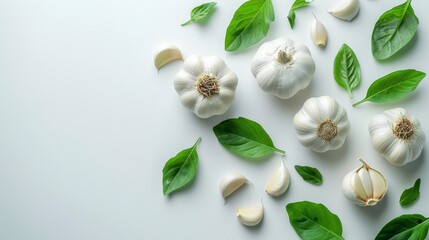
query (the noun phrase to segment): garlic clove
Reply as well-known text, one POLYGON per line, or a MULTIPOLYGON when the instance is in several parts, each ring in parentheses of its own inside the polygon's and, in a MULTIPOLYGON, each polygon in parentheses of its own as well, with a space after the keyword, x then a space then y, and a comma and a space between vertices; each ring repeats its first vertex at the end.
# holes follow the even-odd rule
POLYGON ((229 174, 223 177, 219 185, 220 191, 224 199, 225 198, 227 197, 234 192, 244 184, 246 183, 250 183, 250 182, 246 177, 242 175, 237 173, 232 173, 234 174, 229 174))
POLYGON ((315 45, 319 47, 323 47, 326 45, 327 41, 327 31, 324 25, 315 17, 314 18, 314 19, 310 25, 310 35, 315 45))
POLYGON ((238 208, 236 214, 239 221, 243 224, 247 226, 254 226, 260 223, 263 217, 264 212, 263 209, 262 200, 259 204, 249 207, 242 208, 238 208))
POLYGON ((379 199, 383 198, 385 193, 386 193, 387 187, 387 183, 383 176, 377 171, 373 169, 370 169, 369 172, 370 175, 373 183, 373 198, 375 199, 379 199))
POLYGON ((372 198, 373 194, 373 186, 372 181, 369 174, 368 170, 365 168, 361 168, 358 172, 359 178, 362 183, 362 186, 364 190, 367 199, 368 198, 372 198))
POLYGON ((330 10, 328 12, 332 14, 334 16, 338 18, 343 20, 350 21, 358 14, 360 8, 359 4, 359 0, 344 0, 346 1, 339 4, 330 10))
POLYGON ((273 172, 267 184, 265 189, 268 194, 275 197, 281 195, 288 189, 290 181, 290 175, 287 169, 284 164, 283 160, 281 160, 280 166, 273 172))
POLYGON ((183 57, 181 52, 179 48, 173 45, 164 45, 157 50, 154 55, 154 63, 157 69, 158 70, 159 70, 164 66, 169 63, 176 60, 183 60, 183 57))
POLYGON ((367 198, 366 195, 365 190, 359 177, 359 176, 356 171, 356 173, 352 175, 352 182, 351 187, 355 194, 354 195, 359 199, 363 200, 367 198))

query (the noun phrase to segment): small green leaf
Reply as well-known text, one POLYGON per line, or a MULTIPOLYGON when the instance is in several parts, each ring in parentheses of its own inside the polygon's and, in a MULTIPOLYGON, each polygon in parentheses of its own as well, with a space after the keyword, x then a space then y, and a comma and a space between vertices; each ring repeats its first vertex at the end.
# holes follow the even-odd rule
POLYGON ((319 170, 315 168, 307 166, 303 166, 295 165, 295 168, 299 175, 306 181, 313 184, 317 185, 321 185, 323 182, 323 177, 319 170))
POLYGON ((296 14, 295 15, 295 10, 302 8, 303 8, 309 5, 313 0, 295 0, 295 1, 291 7, 291 8, 287 17, 291 27, 292 28, 294 27, 296 14))
POLYGON ((255 44, 267 35, 271 23, 275 18, 274 11, 271 0, 249 0, 242 4, 236 11, 226 31, 225 44, 225 51, 236 51, 245 49, 255 44))
POLYGON ((191 12, 191 19, 188 21, 180 25, 183 26, 184 26, 192 22, 198 23, 202 23, 208 20, 208 19, 212 14, 214 10, 217 3, 215 2, 207 2, 209 3, 205 3, 194 8, 191 12))
POLYGON ((378 60, 386 59, 392 56, 409 43, 417 31, 419 21, 413 10, 411 4, 411 0, 407 0, 406 2, 389 10, 380 16, 374 27, 372 34, 372 55, 378 60))
POLYGON ((288 214, 291 225, 302 240, 332 240, 336 239, 341 240, 343 239, 342 234, 342 224, 338 216, 329 211, 324 205, 306 201, 291 203, 286 206, 286 210, 288 214))
POLYGON ((400 199, 400 203, 402 206, 406 206, 409 205, 415 201, 416 201, 420 194, 420 190, 419 192, 421 180, 420 178, 418 179, 417 179, 413 187, 407 189, 401 194, 400 199))
POLYGON ((411 214, 407 215, 403 215, 392 220, 383 227, 374 240, 384 240, 388 239, 397 240, 425 240, 428 233, 429 227, 429 219, 421 215, 417 214, 411 214))
POLYGON ((165 165, 163 169, 163 191, 164 195, 168 195, 173 192, 187 185, 194 177, 196 173, 198 165, 198 161, 197 146, 201 139, 200 137, 191 148, 189 148, 181 151, 174 157, 168 160, 165 165))
POLYGON ((350 97, 352 97, 352 90, 360 84, 361 78, 360 64, 355 54, 351 48, 347 44, 343 44, 336 56, 334 62, 334 76, 335 80, 339 86, 348 91, 350 97))
POLYGON ((367 101, 376 102, 386 102, 390 101, 395 100, 406 95, 411 92, 417 87, 420 82, 426 75, 425 73, 411 69, 406 70, 402 70, 391 73, 373 82, 368 89, 366 97, 362 100, 352 105, 355 106, 367 101))
POLYGON ((253 159, 262 157, 273 152, 278 152, 285 155, 285 152, 275 147, 270 137, 262 127, 261 125, 251 120, 241 117, 238 118, 225 120, 214 127, 213 130, 218 140, 226 149, 239 156, 253 159))

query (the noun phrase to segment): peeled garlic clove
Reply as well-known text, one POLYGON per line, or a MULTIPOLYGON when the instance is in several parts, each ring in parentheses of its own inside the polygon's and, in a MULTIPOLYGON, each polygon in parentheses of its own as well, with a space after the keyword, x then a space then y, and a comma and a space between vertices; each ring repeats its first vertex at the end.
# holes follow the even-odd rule
POLYGON ((267 193, 271 196, 279 196, 281 195, 288 189, 290 181, 290 175, 282 160, 280 165, 272 174, 267 184, 265 189, 267 193))
POLYGON ((348 199, 352 201, 356 204, 362 206, 371 206, 375 205, 382 200, 387 191, 387 182, 383 175, 379 172, 373 169, 366 164, 363 160, 359 159, 362 163, 364 165, 350 172, 344 177, 342 185, 344 194, 348 199))
POLYGON ((254 226, 258 224, 262 220, 264 211, 263 212, 263 207, 262 202, 258 204, 250 207, 242 208, 238 208, 237 211, 237 217, 241 223, 247 226, 254 226))
POLYGON ((157 50, 154 55, 154 63, 157 69, 158 70, 162 68, 162 67, 171 62, 177 60, 183 60, 183 57, 179 48, 173 45, 164 45, 157 50))
POLYGON ((221 194, 222 194, 223 198, 227 197, 239 188, 244 184, 248 182, 250 182, 246 177, 242 175, 237 173, 233 173, 225 176, 221 180, 219 185, 221 194))
POLYGON ((319 47, 323 47, 326 45, 327 41, 327 31, 324 25, 319 21, 318 21, 316 17, 314 17, 314 19, 310 25, 310 35, 315 45, 319 47))
POLYGON ((345 2, 341 3, 327 12, 331 13, 334 16, 338 18, 343 20, 350 21, 358 14, 360 8, 359 4, 359 0, 345 0, 345 2))

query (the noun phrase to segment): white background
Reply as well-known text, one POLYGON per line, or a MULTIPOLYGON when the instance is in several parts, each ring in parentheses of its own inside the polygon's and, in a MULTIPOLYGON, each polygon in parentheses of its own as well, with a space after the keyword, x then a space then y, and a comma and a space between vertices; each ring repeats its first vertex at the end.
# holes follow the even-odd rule
POLYGON ((405 50, 387 62, 378 62, 372 57, 370 45, 371 32, 376 21, 383 12, 399 4, 402 0, 361 0, 361 12, 352 22, 340 21, 325 11, 337 2, 333 0, 315 1, 310 8, 298 10, 295 28, 291 30, 286 18, 292 1, 273 0, 276 18, 265 41, 285 36, 307 45, 315 59, 317 70, 310 86, 289 100, 280 100, 261 91, 249 69, 250 61, 261 43, 240 53, 229 53, 223 50, 225 31, 234 12, 244 1, 220 1, 210 21, 205 25, 192 24, 180 28, 181 23, 188 20, 191 9, 204 1, 84 0, 16 0, 10 1, 2 0, 0 7, 0 239, 269 239, 298 239, 283 208, 287 203, 306 200, 322 203, 339 216, 343 225, 345 239, 373 239, 385 223, 397 216, 407 213, 418 213, 429 216, 429 208, 425 203, 429 198, 429 167, 426 148, 418 160, 403 167, 392 166, 373 150, 367 128, 368 122, 373 115, 393 107, 403 107, 419 119, 425 132, 429 133, 428 94, 428 79, 424 79, 416 91, 397 102, 388 104, 366 103, 354 108, 350 105, 363 97, 372 81, 393 71, 410 68, 428 72, 429 15, 426 10, 429 6, 425 0, 414 0, 412 4, 420 21, 417 35, 405 50), (173 77, 182 65, 179 61, 169 65, 158 72, 153 65, 153 53, 162 43, 174 43, 181 49, 185 57, 194 54, 220 56, 238 74, 239 82, 234 103, 226 114, 208 119, 200 119, 183 107, 173 87, 173 77), (228 152, 220 145, 212 132, 212 127, 225 119, 242 116, 259 122, 271 136, 276 146, 287 151, 285 162, 291 174, 291 185, 286 194, 278 198, 270 198, 263 190, 271 172, 279 165, 280 155, 274 154, 257 164, 245 161, 228 152), (351 122, 351 133, 340 150, 319 154, 304 147, 298 142, 292 124, 292 118, 308 97, 331 95, 346 108, 351 122), (388 180, 389 189, 385 198, 378 206, 367 208, 355 206, 344 197, 341 191, 341 180, 346 173, 359 166, 358 156, 383 173, 388 180), (162 193, 162 169, 166 161, 180 151, 193 145, 199 136, 203 139, 198 148, 200 159, 197 176, 189 187, 167 198, 162 193), (332 75, 333 60, 342 43, 346 43, 354 49, 362 67, 362 85, 354 92, 355 98, 349 99, 347 92, 337 86, 332 75), (254 189, 248 185, 235 194, 224 205, 217 185, 223 175, 235 171, 245 174, 253 183, 254 189), (266 213, 261 224, 253 228, 243 227, 234 216, 236 208, 257 202, 262 198, 266 213), (316 48, 309 37, 308 28, 313 18, 311 11, 324 23, 329 33, 329 41, 325 49, 316 48), (325 177, 323 185, 315 186, 303 181, 292 167, 297 164, 317 167, 325 177), (420 199, 412 206, 403 209, 398 202, 401 192, 412 185, 419 176, 422 180, 420 199))

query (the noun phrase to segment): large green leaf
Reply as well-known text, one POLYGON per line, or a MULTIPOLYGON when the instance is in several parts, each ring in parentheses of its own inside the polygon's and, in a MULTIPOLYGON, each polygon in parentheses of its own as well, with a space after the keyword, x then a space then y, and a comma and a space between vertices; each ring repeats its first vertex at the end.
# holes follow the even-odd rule
POLYGON ((257 43, 264 37, 266 36, 269 30, 270 24, 275 18, 274 11, 271 0, 249 0, 240 6, 236 11, 226 31, 225 44, 225 50, 230 51, 235 51, 244 49, 257 43))
POLYGON ((408 215, 403 215, 394 219, 385 225, 378 234, 375 239, 376 240, 425 240, 428 233, 429 227, 429 219, 421 215, 417 214, 410 214, 408 215))
POLYGON ((191 19, 188 21, 180 25, 182 26, 186 25, 192 22, 201 23, 202 23, 208 20, 208 19, 212 14, 214 10, 217 3, 215 2, 207 2, 209 3, 205 3, 194 8, 191 12, 191 19))
POLYGON ((286 210, 289 216, 290 223, 302 240, 326 240, 343 239, 342 234, 342 225, 340 220, 338 216, 329 211, 324 205, 311 202, 307 201, 291 203, 286 206, 286 210))
POLYGON ((400 199, 400 203, 402 206, 406 206, 409 205, 415 201, 416 201, 420 194, 420 190, 419 192, 421 180, 420 178, 418 179, 417 179, 413 187, 407 189, 401 194, 400 199))
POLYGON ((287 17, 291 27, 292 28, 294 27, 296 15, 295 12, 295 10, 308 6, 313 0, 295 0, 295 1, 291 7, 287 17))
POLYGON ((411 4, 411 0, 407 0, 406 2, 389 10, 380 16, 374 27, 372 35, 372 54, 376 59, 381 60, 389 58, 409 43, 415 34, 419 23, 419 21, 413 10, 411 4))
POLYGON ((390 101, 395 100, 406 95, 412 91, 417 87, 420 82, 426 75, 425 73, 411 69, 406 70, 402 70, 394 72, 380 78, 372 83, 368 89, 366 97, 362 100, 352 105, 355 106, 367 101, 376 102, 386 102, 390 101))
POLYGON ((187 185, 194 177, 196 173, 198 165, 198 161, 197 146, 201 139, 200 137, 191 148, 189 148, 181 151, 174 157, 168 160, 165 165, 163 169, 163 191, 164 195, 168 195, 172 192, 177 190, 187 185))
POLYGON ((257 158, 262 157, 272 152, 279 152, 283 154, 285 153, 284 151, 276 148, 273 143, 270 137, 262 127, 261 125, 251 120, 241 117, 238 118, 226 120, 220 123, 213 128, 214 133, 218 139, 219 142, 227 149, 233 153, 246 158, 257 158))
POLYGON ((295 165, 295 168, 299 175, 306 181, 313 184, 317 185, 321 185, 323 182, 323 177, 319 170, 315 168, 307 166, 303 166, 295 165))
POLYGON ((347 44, 343 44, 336 56, 334 62, 334 67, 333 74, 334 72, 334 77, 338 85, 348 91, 351 98, 352 96, 352 90, 360 84, 361 78, 360 64, 355 54, 351 48, 347 44))

